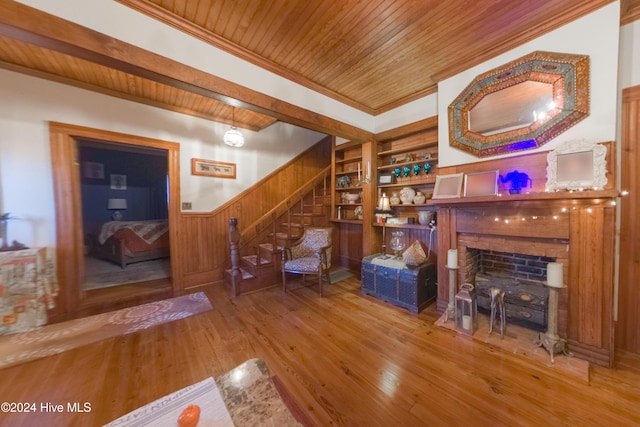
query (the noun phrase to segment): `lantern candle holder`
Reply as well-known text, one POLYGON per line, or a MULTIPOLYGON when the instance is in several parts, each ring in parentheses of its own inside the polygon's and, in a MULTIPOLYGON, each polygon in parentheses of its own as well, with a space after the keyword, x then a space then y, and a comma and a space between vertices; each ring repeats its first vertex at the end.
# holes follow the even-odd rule
POLYGON ((473 335, 477 329, 478 320, 477 311, 477 299, 473 285, 466 283, 460 286, 460 290, 455 297, 455 320, 456 328, 458 331, 468 335, 473 335))

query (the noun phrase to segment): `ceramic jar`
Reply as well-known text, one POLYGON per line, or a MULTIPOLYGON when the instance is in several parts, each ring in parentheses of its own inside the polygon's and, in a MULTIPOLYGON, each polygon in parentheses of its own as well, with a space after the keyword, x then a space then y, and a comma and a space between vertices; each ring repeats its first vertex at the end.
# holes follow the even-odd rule
POLYGON ((361 206, 357 206, 354 210, 354 214, 355 214, 358 220, 362 220, 363 218, 363 207, 361 206))
POLYGON ((404 204, 411 204, 416 194, 415 190, 409 187, 405 187, 400 190, 400 201, 404 204))
POLYGON ((434 218, 434 212, 425 210, 426 211, 419 211, 418 214, 418 220, 419 224, 424 225, 429 225, 429 224, 434 218))
POLYGON ((401 201, 399 196, 397 192, 393 192, 392 195, 389 200, 391 205, 395 205, 400 204, 401 201))
POLYGON ((418 191, 414 197, 413 199, 413 203, 416 204, 424 204, 426 201, 426 197, 422 192, 418 191))

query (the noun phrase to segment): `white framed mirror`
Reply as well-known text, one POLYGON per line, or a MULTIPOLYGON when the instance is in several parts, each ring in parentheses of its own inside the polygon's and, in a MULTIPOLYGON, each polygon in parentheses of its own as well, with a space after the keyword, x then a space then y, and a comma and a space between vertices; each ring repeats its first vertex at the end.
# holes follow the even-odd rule
POLYGON ((589 189, 602 190, 607 183, 606 157, 607 151, 606 147, 600 144, 584 140, 573 140, 565 143, 547 155, 547 180, 546 191, 569 190, 584 190, 589 189))

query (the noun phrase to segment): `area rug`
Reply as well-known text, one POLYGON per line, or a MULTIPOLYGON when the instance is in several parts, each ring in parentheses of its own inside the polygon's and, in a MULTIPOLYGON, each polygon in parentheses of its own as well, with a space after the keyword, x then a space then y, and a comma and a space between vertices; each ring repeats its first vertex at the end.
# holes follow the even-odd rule
POLYGON ((212 309, 212 305, 206 295, 202 292, 196 293, 106 313, 45 326, 29 332, 5 335, 0 337, 0 369, 21 363, 56 354, 78 347, 116 336, 128 334, 157 325, 192 316, 212 309))
POLYGON ((127 265, 124 270, 118 265, 109 261, 101 260, 89 256, 85 258, 85 279, 83 284, 85 290, 90 290, 146 281, 160 279, 169 277, 171 273, 170 259, 168 258, 139 262, 127 265))
POLYGON ((329 276, 330 276, 331 283, 336 283, 342 280, 344 280, 348 278, 353 277, 353 275, 350 271, 341 269, 337 269, 330 272, 329 276))

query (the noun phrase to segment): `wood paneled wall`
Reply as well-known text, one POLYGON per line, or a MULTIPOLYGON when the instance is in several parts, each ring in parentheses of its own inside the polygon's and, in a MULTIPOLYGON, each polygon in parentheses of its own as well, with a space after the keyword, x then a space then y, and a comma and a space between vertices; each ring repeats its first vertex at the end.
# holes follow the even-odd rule
POLYGON ((586 359, 604 366, 613 367, 614 357, 613 338, 614 334, 613 310, 615 251, 615 209, 610 206, 582 207, 570 213, 569 275, 567 284, 569 293, 568 305, 568 329, 567 337, 571 351, 586 359))
POLYGON ((640 227, 638 221, 638 214, 640 206, 640 139, 640 86, 623 90, 622 121, 621 189, 629 191, 628 195, 622 198, 620 204, 621 215, 620 224, 620 250, 618 304, 618 319, 616 327, 616 347, 625 350, 636 353, 640 353, 640 227))
MULTIPOLYGON (((229 268, 228 219, 232 217, 238 218, 238 227, 240 231, 254 223, 279 203, 301 187, 330 164, 331 154, 331 137, 327 137, 300 155, 235 198, 210 213, 182 213, 180 218, 182 233, 180 237, 183 251, 177 255, 183 271, 182 282, 186 288, 222 280, 225 268, 229 268)), ((269 232, 265 229, 262 236, 269 232)))

